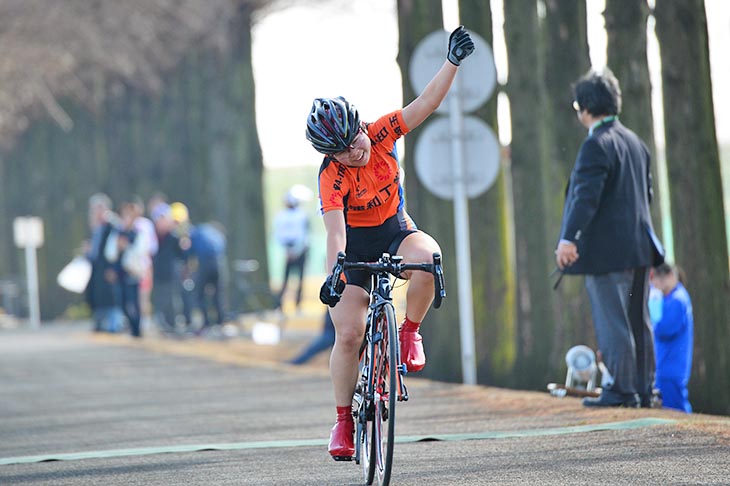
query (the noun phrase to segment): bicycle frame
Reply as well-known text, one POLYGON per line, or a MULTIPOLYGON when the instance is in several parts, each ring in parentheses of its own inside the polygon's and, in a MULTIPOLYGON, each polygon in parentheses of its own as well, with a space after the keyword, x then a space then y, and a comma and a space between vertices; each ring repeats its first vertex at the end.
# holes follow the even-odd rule
MULTIPOLYGON (((373 378, 376 373, 376 363, 373 359, 376 355, 376 348, 383 339, 388 330, 379 325, 379 317, 383 315, 385 306, 393 306, 392 291, 393 287, 390 275, 386 272, 371 273, 373 283, 367 318, 366 331, 360 351, 361 358, 360 369, 360 375, 353 400, 353 413, 357 426, 358 431, 357 435, 355 461, 360 465, 361 445, 365 444, 367 456, 372 452, 367 450, 371 445, 365 440, 360 440, 364 433, 367 439, 364 429, 375 419, 377 394, 376 384, 373 378)), ((398 365, 398 401, 408 400, 407 390, 402 379, 405 369, 401 364, 399 347, 396 334, 396 351, 395 361, 398 365)), ((370 466, 366 472, 368 485, 372 482, 374 471, 370 466)))
MULTIPOLYGON (((332 282, 337 282, 344 269, 359 269, 371 272, 372 284, 365 334, 360 351, 360 373, 353 398, 353 415, 357 426, 355 460, 359 465, 362 452, 366 456, 365 473, 367 484, 372 484, 376 470, 379 484, 388 485, 392 465, 396 402, 408 401, 408 391, 403 378, 408 370, 401 360, 392 294, 394 277, 399 277, 403 272, 413 270, 430 272, 434 277, 434 307, 438 309, 445 294, 441 256, 437 253, 433 254, 433 263, 402 263, 402 257, 385 254, 376 262, 345 262, 345 255, 341 252, 333 269, 332 282), (387 447, 383 448, 383 425, 387 425, 387 447)), ((330 292, 334 295, 335 289, 330 286, 330 292)))

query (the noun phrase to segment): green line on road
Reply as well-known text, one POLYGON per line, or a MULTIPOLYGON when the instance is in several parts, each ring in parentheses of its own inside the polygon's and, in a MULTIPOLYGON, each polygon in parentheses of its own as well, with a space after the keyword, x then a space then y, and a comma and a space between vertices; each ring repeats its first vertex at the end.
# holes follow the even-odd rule
POLYGON ((586 425, 539 429, 533 429, 513 431, 454 434, 435 435, 425 436, 399 436, 396 441, 406 443, 410 442, 429 441, 454 441, 500 439, 530 437, 547 436, 571 434, 609 430, 624 430, 640 428, 650 426, 671 424, 676 422, 676 420, 655 418, 646 418, 626 421, 586 425))
MULTIPOLYGON (((303 440, 258 441, 252 442, 166 446, 71 453, 49 454, 43 455, 0 458, 0 465, 12 465, 56 461, 66 461, 151 455, 156 454, 213 451, 305 447, 326 446, 328 441, 321 439, 303 440)), ((675 423, 676 420, 653 418, 647 418, 627 421, 543 429, 537 429, 514 431, 414 436, 398 436, 395 442, 404 443, 410 443, 422 441, 455 441, 501 439, 559 435, 608 430, 623 430, 675 423)))

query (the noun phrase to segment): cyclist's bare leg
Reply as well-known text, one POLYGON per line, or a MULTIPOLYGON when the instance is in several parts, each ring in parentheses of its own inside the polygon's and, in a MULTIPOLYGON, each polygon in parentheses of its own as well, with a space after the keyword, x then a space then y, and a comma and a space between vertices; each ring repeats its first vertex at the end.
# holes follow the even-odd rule
POLYGON ((334 389, 336 406, 351 406, 354 389, 358 375, 359 353, 365 330, 369 297, 363 288, 355 285, 347 285, 340 301, 330 312, 336 331, 336 337, 330 359, 330 373, 334 389))
MULTIPOLYGON (((406 308, 406 314, 411 321, 420 323, 425 316, 434 298, 434 284, 433 277, 429 272, 413 271, 406 274, 409 281, 406 297, 407 301, 406 308)), ((437 242, 429 235, 421 231, 409 235, 401 242, 397 254, 403 256, 403 263, 426 263, 433 261, 433 253, 442 251, 437 242)))
MULTIPOLYGON (((413 271, 404 276, 410 280, 406 296, 406 318, 402 324, 399 331, 401 360, 405 364, 408 371, 419 371, 425 366, 426 360, 421 337, 419 330, 420 324, 425 316, 434 297, 434 288, 433 277, 429 272, 413 271)), ((403 263, 421 263, 432 262, 434 252, 440 252, 440 248, 434 239, 427 234, 420 231, 406 237, 400 245, 397 253, 403 257, 403 263)))

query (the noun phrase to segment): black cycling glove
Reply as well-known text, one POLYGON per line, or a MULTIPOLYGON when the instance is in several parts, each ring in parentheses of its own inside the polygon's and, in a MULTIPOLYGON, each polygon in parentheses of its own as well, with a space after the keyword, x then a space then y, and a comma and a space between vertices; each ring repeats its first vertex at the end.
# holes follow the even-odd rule
POLYGON ((447 58, 452 64, 459 66, 462 60, 471 54, 474 50, 474 44, 469 34, 465 29, 464 26, 460 26, 452 32, 449 39, 447 58))
POLYGON ((332 287, 332 275, 328 275, 326 279, 321 288, 319 296, 321 302, 329 306, 330 307, 334 307, 340 300, 342 293, 345 288, 345 282, 339 278, 334 290, 335 290, 335 295, 331 294, 330 290, 332 287))

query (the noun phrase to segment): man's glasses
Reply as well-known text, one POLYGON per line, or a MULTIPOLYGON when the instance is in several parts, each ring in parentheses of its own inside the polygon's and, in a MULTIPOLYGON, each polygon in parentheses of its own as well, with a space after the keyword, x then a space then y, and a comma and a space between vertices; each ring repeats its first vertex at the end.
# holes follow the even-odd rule
POLYGON ((582 110, 577 100, 574 100, 572 104, 573 107, 575 111, 579 113, 582 110))

